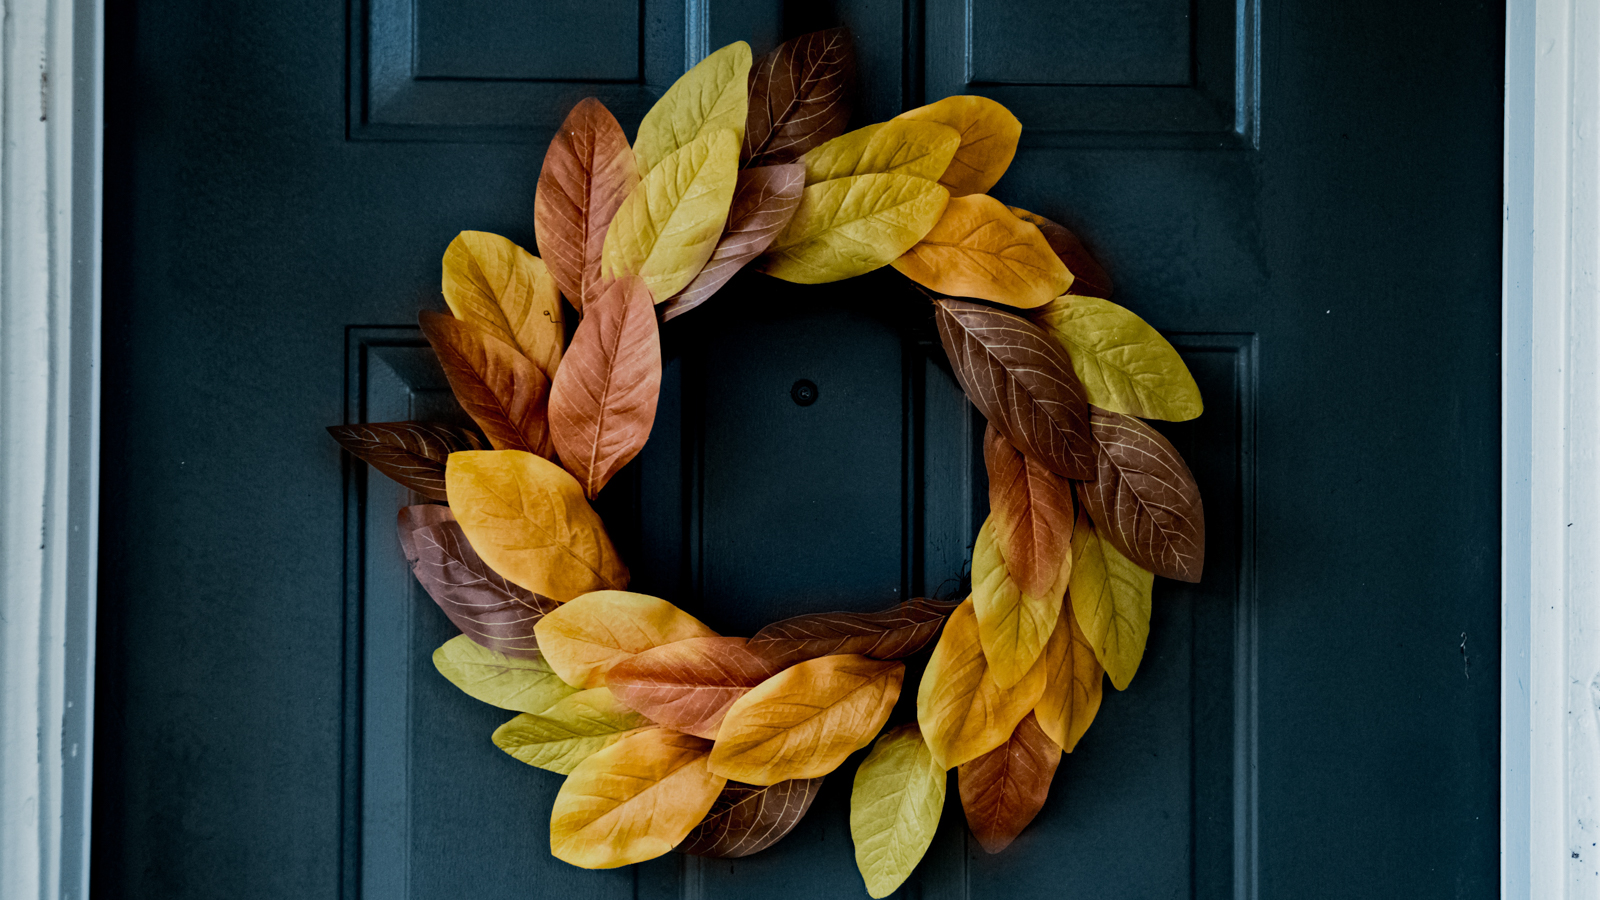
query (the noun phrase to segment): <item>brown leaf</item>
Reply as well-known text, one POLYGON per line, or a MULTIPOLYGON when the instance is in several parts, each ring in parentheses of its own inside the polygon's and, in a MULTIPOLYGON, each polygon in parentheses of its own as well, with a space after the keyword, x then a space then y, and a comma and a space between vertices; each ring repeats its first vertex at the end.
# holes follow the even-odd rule
POLYGON ((445 462, 450 452, 483 449, 483 444, 477 435, 465 429, 439 424, 409 421, 331 426, 326 429, 344 449, 398 483, 430 499, 446 501, 444 478, 445 462))
POLYGON ((676 849, 681 852, 704 857, 725 858, 745 857, 770 847, 789 833, 805 815, 823 783, 823 778, 788 780, 767 787, 729 781, 706 816, 676 849))
POLYGON ((1181 581, 1199 582, 1203 566, 1205 539, 1202 500, 1192 474, 1173 446, 1151 427, 1136 418, 1091 407, 1093 434, 1099 445, 1098 470, 1093 480, 1078 485, 1079 497, 1096 526, 1111 544, 1132 562, 1159 575, 1181 581))
POLYGON ((402 547, 417 579, 456 627, 474 642, 508 656, 530 658, 538 655, 534 627, 539 619, 558 605, 555 601, 511 583, 492 570, 472 548, 447 506, 422 505, 401 508, 398 519, 402 547))
POLYGON ((660 319, 664 322, 697 306, 709 298, 750 261, 764 252, 786 225, 798 207, 804 187, 805 167, 799 163, 743 169, 739 174, 726 227, 710 259, 690 283, 659 308, 660 319))
POLYGON ((996 538, 1008 570, 1025 592, 1035 596, 1043 596, 1051 592, 1063 564, 1070 556, 1074 512, 1070 482, 1027 458, 1013 447, 991 424, 985 429, 984 454, 989 480, 989 499, 996 538))
POLYGON ((703 637, 676 641, 644 651, 613 666, 606 676, 606 685, 625 704, 663 726, 713 740, 727 708, 748 691, 785 667, 747 649, 744 637, 703 637))
POLYGON ((969 827, 985 851, 993 855, 1006 848, 1034 818, 1046 801, 1052 780, 1063 752, 1040 727, 1034 714, 1030 713, 1018 726, 1005 744, 958 767, 958 787, 969 827))
POLYGON ((1063 349, 1047 332, 1020 316, 974 303, 948 299, 936 299, 936 318, 941 340, 965 393, 1001 435, 1028 457, 1058 475, 1075 479, 1092 478, 1095 470, 1095 449, 1090 428, 1086 393, 1063 349))
POLYGON ((1109 274, 1088 251, 1077 236, 1067 228, 1047 218, 1017 207, 1009 207, 1018 217, 1035 225, 1040 229, 1051 248, 1067 267, 1074 277, 1072 289, 1075 294, 1100 298, 1110 298, 1113 287, 1109 274))
POLYGON ((615 473, 638 454, 647 441, 655 417, 662 374, 661 349, 651 294, 639 277, 627 276, 614 282, 589 307, 572 340, 551 389, 550 422, 553 441, 564 467, 576 477, 588 498, 594 498, 615 473))
POLYGON ((550 383, 541 370, 511 345, 471 325, 444 314, 424 310, 419 317, 421 328, 434 350, 458 401, 484 432, 496 450, 525 450, 547 458, 553 455, 547 412, 550 383))
POLYGON ((847 29, 837 28, 802 35, 782 44, 756 61, 749 73, 749 105, 742 158, 744 165, 759 166, 792 162, 807 151, 844 132, 850 117, 855 76, 855 52, 847 29))
POLYGON ((959 602, 916 598, 892 608, 871 613, 833 612, 798 616, 768 625, 749 640, 748 649, 782 665, 835 654, 859 654, 876 659, 901 659, 916 653, 933 639, 949 614, 958 606, 959 602))
POLYGON ((600 101, 589 97, 575 106, 557 132, 544 159, 535 198, 534 223, 538 248, 562 293, 580 313, 602 290, 600 263, 606 230, 620 205, 639 180, 634 154, 620 125, 600 101))

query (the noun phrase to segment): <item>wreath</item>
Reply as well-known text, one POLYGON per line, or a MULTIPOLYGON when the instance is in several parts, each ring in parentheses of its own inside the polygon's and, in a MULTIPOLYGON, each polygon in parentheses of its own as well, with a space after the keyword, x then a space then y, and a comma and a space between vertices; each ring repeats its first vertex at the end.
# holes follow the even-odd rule
POLYGON ((483 433, 417 421, 330 428, 344 448, 431 502, 400 510, 400 540, 417 579, 462 633, 433 653, 438 671, 472 697, 518 713, 492 739, 517 760, 567 776, 550 814, 551 853, 576 867, 611 868, 679 852, 737 858, 769 847, 797 825, 829 773, 870 745, 854 776, 849 828, 868 893, 881 898, 903 883, 932 842, 953 768, 969 828, 989 853, 1009 845, 1041 808, 1058 764, 1086 732, 1100 707, 1103 676, 1125 689, 1144 654, 1154 576, 1198 581, 1205 547, 1201 496, 1175 448, 1141 419, 1186 420, 1201 414, 1199 390, 1173 347, 1135 314, 1109 301, 1110 279, 1067 228, 986 195, 1015 155, 1022 124, 992 99, 958 95, 846 133, 855 63, 848 33, 838 29, 799 36, 756 61, 743 41, 718 50, 679 79, 644 117, 633 143, 598 99, 580 101, 552 141, 537 184, 534 231, 543 259, 494 234, 462 232, 444 252, 442 290, 451 314, 423 311, 419 321, 460 404, 483 433), (972 547, 970 596, 959 602, 919 598, 880 612, 805 615, 771 624, 749 638, 721 636, 665 600, 626 591, 629 575, 590 502, 645 445, 655 416, 662 370, 658 323, 693 310, 746 265, 785 281, 824 284, 890 265, 924 289, 957 381, 989 422, 984 441, 991 511, 972 547), (907 658, 931 645, 911 721, 883 731, 904 687, 907 658), (569 343, 563 297, 579 317, 569 343))

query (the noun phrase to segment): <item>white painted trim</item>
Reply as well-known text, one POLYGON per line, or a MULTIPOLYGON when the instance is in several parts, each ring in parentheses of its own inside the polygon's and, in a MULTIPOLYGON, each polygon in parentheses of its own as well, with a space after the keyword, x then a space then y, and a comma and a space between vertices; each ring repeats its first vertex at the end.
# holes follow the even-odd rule
POLYGON ((1600 428, 1600 287, 1600 4, 1592 0, 1509 0, 1507 23, 1505 222, 1503 296, 1502 896, 1511 900, 1553 900, 1600 897, 1600 661, 1600 469, 1596 465, 1600 428))
POLYGON ((103 0, 5 0, 0 33, 0 896, 8 900, 82 900, 87 897, 98 479, 103 0))

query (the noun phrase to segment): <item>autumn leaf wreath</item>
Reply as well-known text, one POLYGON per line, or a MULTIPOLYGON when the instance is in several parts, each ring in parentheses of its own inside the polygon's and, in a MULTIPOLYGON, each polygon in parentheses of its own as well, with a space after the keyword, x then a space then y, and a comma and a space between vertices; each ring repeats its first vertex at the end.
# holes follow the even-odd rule
POLYGON ((1198 581, 1204 552, 1203 508, 1195 481, 1172 445, 1141 419, 1192 420, 1203 409, 1196 384, 1170 343, 1132 312, 1109 301, 1109 278, 1065 227, 986 195, 1014 157, 1022 126, 1002 105, 978 96, 954 96, 847 133, 854 53, 843 29, 800 36, 756 61, 743 41, 716 51, 677 81, 643 119, 633 144, 599 100, 579 102, 552 141, 537 184, 534 229, 542 260, 499 235, 464 231, 444 252, 442 290, 451 313, 422 312, 421 325, 461 405, 483 432, 415 421, 330 428, 348 451, 430 501, 399 511, 400 539, 418 580, 462 633, 433 654, 438 671, 472 697, 518 713, 492 739, 517 760, 567 776, 551 810, 551 853, 576 866, 608 869, 678 851, 729 858, 756 853, 781 839, 804 815, 823 779, 857 750, 873 745, 854 775, 850 827, 867 892, 881 898, 905 881, 932 841, 953 767, 969 827, 989 853, 1007 847, 1041 808, 1060 758, 1081 739, 1101 704, 1103 674, 1125 689, 1144 654, 1154 576, 1198 581), (989 421, 984 443, 991 510, 972 548, 970 596, 960 603, 918 598, 881 612, 806 615, 769 625, 750 638, 720 636, 666 600, 625 591, 630 575, 590 502, 647 442, 662 380, 658 322, 692 311, 747 265, 784 281, 825 284, 892 265, 928 293, 939 334, 961 388, 989 421), (937 639, 916 693, 916 720, 881 733, 904 686, 905 659, 937 639), (580 318, 568 344, 563 297, 580 318))

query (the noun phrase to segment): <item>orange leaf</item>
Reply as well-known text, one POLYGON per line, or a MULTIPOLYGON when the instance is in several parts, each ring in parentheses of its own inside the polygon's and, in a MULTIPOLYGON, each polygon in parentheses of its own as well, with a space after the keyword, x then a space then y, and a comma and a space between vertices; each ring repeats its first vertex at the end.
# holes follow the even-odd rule
POLYGON ((972 297, 1021 308, 1039 307, 1066 292, 1073 282, 1073 275, 1053 251, 1038 227, 1016 217, 1005 205, 986 195, 979 194, 951 198, 940 220, 916 245, 892 263, 905 276, 936 292, 958 296, 972 297))
POLYGON ((958 773, 959 792, 970 829, 986 852, 994 854, 1006 848, 1037 815, 1047 798, 1051 782, 1061 759, 1061 750, 1040 727, 1034 715, 1030 713, 1019 724, 1006 742, 988 753, 960 766, 958 773))
POLYGON ((705 738, 714 739, 726 711, 740 697, 784 667, 749 650, 743 637, 705 637, 685 639, 655 647, 616 664, 606 675, 607 686, 626 705, 662 725, 705 738))
POLYGON ((534 223, 539 250, 560 290, 580 313, 603 291, 600 264, 606 231, 617 209, 639 180, 635 158, 623 129, 600 101, 589 97, 575 106, 557 132, 544 159, 535 198, 534 223))
POLYGON ((1017 725, 1039 701, 1045 687, 1045 659, 1043 655, 1027 675, 1009 689, 1000 687, 989 671, 980 641, 978 624, 973 602, 969 597, 950 617, 921 680, 917 701, 918 722, 935 759, 948 770, 1003 745, 1017 725))
POLYGON ((483 232, 463 231, 450 243, 443 257, 442 291, 453 316, 506 342, 536 365, 547 378, 553 377, 558 368, 566 338, 560 294, 545 262, 503 236, 483 232))
POLYGON ((999 179, 1014 158, 1022 128, 1020 121, 997 101, 978 96, 962 95, 948 97, 935 103, 902 113, 897 117, 937 122, 954 128, 961 134, 962 142, 940 182, 949 189, 952 197, 986 193, 999 179))
POLYGON ((1017 217, 1038 227, 1052 249, 1074 276, 1072 290, 1076 295, 1100 298, 1110 298, 1112 291, 1112 283, 1109 274, 1088 251, 1076 234, 1065 227, 1047 218, 1017 207, 1008 207, 1017 217))
POLYGON ((995 535, 1008 570, 1024 592, 1038 597, 1051 592, 1065 562, 1070 559, 1074 515, 1071 483, 1038 463, 1029 460, 1010 443, 990 424, 984 437, 984 455, 989 481, 989 498, 995 535))
POLYGON ((607 674, 615 665, 635 655, 663 645, 694 638, 715 637, 715 632, 665 600, 631 592, 603 590, 577 597, 542 617, 534 629, 540 648, 553 670, 568 684, 578 687, 596 687, 607 684, 607 674))
POLYGON ((457 399, 497 450, 524 450, 549 458, 553 453, 547 411, 550 384, 544 373, 511 345, 470 324, 441 313, 425 311, 418 316, 421 328, 434 350, 457 399))
POLYGON ((1069 602, 1063 605, 1060 621, 1052 634, 1045 652, 1046 682, 1044 693, 1034 710, 1040 726, 1063 751, 1070 753, 1093 722, 1101 703, 1104 671, 1069 602))

